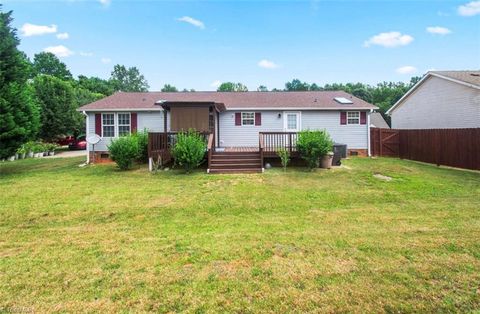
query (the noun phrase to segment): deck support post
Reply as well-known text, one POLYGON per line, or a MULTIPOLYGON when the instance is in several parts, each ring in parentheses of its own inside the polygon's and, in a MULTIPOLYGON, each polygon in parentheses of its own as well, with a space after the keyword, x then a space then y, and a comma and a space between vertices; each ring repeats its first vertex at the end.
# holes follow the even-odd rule
POLYGON ((153 170, 153 158, 151 157, 149 157, 148 164, 149 171, 152 172, 153 170))

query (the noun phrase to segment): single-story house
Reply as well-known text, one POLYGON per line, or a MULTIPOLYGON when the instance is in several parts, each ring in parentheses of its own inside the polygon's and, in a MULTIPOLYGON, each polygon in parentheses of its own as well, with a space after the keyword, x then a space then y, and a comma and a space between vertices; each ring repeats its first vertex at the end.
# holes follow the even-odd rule
POLYGON ((480 128, 480 71, 430 71, 386 112, 391 116, 391 124, 393 129, 413 129, 480 128))
MULTIPOLYGON (((174 92, 170 93, 160 92, 118 92, 110 96, 81 107, 79 110, 85 114, 87 135, 96 134, 101 137, 101 141, 93 147, 88 145, 90 159, 94 147, 96 160, 108 157, 108 145, 113 138, 138 130, 146 129, 151 132, 175 132, 192 128, 202 132, 210 132, 213 136, 211 144, 215 152, 247 150, 251 153, 259 150, 263 144, 259 137, 264 132, 279 134, 280 138, 306 129, 326 129, 336 143, 346 144, 350 154, 366 156, 369 154, 370 115, 377 107, 343 91, 312 91, 310 92, 174 92)), ((294 146, 294 140, 289 136, 289 146, 294 146)), ((265 145, 269 145, 269 139, 265 139, 265 145)))

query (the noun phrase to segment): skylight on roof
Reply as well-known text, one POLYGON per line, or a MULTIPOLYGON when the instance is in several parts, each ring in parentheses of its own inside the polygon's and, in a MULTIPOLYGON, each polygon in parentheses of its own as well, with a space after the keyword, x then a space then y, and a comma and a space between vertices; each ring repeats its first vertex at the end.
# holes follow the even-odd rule
POLYGON ((346 98, 342 97, 335 97, 334 100, 341 104, 352 104, 354 103, 350 100, 346 98))

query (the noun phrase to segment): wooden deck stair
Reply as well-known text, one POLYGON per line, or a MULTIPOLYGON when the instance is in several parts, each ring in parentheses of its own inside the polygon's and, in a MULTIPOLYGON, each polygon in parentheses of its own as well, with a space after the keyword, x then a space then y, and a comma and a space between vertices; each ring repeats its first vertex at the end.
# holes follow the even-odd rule
POLYGON ((259 152, 243 152, 213 152, 211 158, 209 173, 257 173, 262 172, 261 158, 259 152))

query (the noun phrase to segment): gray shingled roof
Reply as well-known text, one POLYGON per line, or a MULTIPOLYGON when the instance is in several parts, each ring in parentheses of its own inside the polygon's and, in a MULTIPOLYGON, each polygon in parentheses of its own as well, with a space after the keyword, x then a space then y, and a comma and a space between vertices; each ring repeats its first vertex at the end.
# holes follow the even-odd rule
POLYGON ((430 73, 436 74, 450 78, 480 87, 480 70, 466 70, 464 71, 431 71, 430 73))
POLYGON ((310 91, 308 92, 177 92, 173 93, 155 92, 134 93, 120 92, 86 105, 79 108, 80 111, 113 110, 160 110, 159 101, 173 102, 209 102, 220 104, 219 108, 232 109, 287 109, 327 110, 356 109, 362 110, 377 109, 377 107, 345 92, 341 91, 310 91), (341 104, 334 100, 335 97, 342 97, 347 98, 352 101, 352 104, 341 104))
POLYGON ((377 128, 390 128, 390 127, 384 119, 380 112, 373 112, 370 116, 370 125, 377 128))

